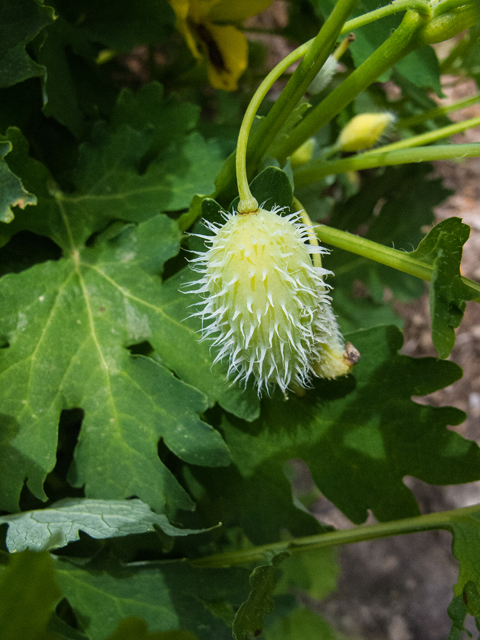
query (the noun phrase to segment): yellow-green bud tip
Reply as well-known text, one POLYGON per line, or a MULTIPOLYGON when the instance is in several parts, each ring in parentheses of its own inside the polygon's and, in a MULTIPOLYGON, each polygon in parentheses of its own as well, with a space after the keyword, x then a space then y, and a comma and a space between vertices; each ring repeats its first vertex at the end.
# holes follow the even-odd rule
POLYGON ((374 146, 385 132, 388 126, 392 124, 395 120, 395 116, 387 112, 385 113, 366 113, 358 115, 351 119, 348 123, 342 130, 337 141, 337 145, 340 150, 346 152, 355 152, 364 150, 374 146))

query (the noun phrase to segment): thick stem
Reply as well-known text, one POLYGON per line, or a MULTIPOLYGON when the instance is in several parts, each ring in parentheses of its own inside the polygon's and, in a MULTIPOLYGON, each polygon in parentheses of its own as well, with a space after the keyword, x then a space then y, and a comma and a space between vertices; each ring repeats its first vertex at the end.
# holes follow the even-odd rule
POLYGON ((295 184, 297 188, 309 185, 330 175, 363 169, 402 164, 424 162, 445 159, 460 159, 480 156, 480 143, 468 143, 455 145, 439 145, 389 151, 378 150, 366 152, 359 155, 332 161, 312 161, 307 165, 298 169, 294 174, 295 184))
POLYGON ((266 554, 278 553, 284 551, 288 551, 292 554, 300 553, 326 547, 371 540, 396 535, 413 533, 430 530, 443 529, 451 531, 453 522, 460 517, 464 517, 479 511, 479 504, 469 507, 417 516, 410 518, 331 532, 264 545, 244 550, 226 552, 192 560, 192 565, 212 568, 232 566, 265 560, 266 554))
POLYGON ((239 158, 230 157, 217 179, 217 190, 214 196, 221 201, 231 199, 234 195, 234 178, 235 170, 240 177, 239 185, 248 200, 248 176, 252 175, 256 166, 312 81, 325 62, 348 16, 359 0, 339 0, 331 14, 314 40, 306 43, 297 49, 272 70, 255 94, 251 108, 247 109, 241 131, 239 158), (256 112, 260 103, 269 87, 290 65, 301 57, 303 59, 278 99, 249 143, 248 134, 256 112), (248 154, 246 147, 248 142, 248 154))
MULTIPOLYGON (((412 257, 406 252, 397 250, 347 232, 323 225, 319 225, 316 229, 318 235, 321 241, 333 246, 396 269, 414 276, 423 280, 430 281, 433 273, 433 266, 412 257)), ((480 302, 480 284, 463 276, 461 278, 462 282, 478 294, 476 301, 480 302)))
POLYGON ((388 5, 348 21, 343 28, 341 34, 346 33, 369 24, 373 21, 402 11, 413 10, 423 16, 428 17, 432 16, 432 10, 428 1, 420 0, 396 0, 388 5))
POLYGON ((405 15, 402 22, 392 35, 330 94, 318 105, 308 113, 301 123, 293 130, 286 141, 280 146, 279 161, 283 162, 297 148, 344 109, 354 98, 416 47, 415 35, 426 23, 426 19, 410 9, 405 15))
POLYGON ((260 160, 285 122, 304 94, 310 84, 325 63, 349 15, 358 3, 358 0, 339 0, 317 36, 308 50, 299 66, 280 96, 273 106, 256 135, 252 139, 251 150, 249 154, 249 162, 253 167, 260 160))

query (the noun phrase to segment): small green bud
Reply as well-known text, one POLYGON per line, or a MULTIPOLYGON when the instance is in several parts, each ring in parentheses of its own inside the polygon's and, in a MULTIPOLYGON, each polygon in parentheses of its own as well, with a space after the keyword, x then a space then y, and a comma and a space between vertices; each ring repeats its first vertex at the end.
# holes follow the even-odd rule
POLYGON ((299 147, 298 147, 290 157, 290 161, 292 168, 301 166, 306 163, 312 158, 313 152, 315 148, 315 138, 309 138, 299 147))

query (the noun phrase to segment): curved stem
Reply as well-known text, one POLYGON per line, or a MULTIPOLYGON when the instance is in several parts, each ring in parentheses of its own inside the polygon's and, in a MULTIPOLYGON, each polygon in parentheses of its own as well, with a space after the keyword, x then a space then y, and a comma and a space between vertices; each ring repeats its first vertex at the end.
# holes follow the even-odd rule
MULTIPOLYGON (((221 200, 233 197, 233 169, 236 174, 239 193, 244 195, 247 203, 249 198, 247 165, 254 168, 263 155, 316 74, 324 63, 317 60, 315 71, 309 70, 308 78, 303 78, 303 82, 299 83, 300 67, 296 70, 279 99, 265 119, 254 139, 248 144, 248 136, 257 110, 269 89, 286 71, 294 63, 307 54, 315 43, 320 48, 318 40, 321 34, 325 41, 331 34, 334 43, 333 33, 340 35, 350 32, 388 15, 410 9, 424 16, 430 16, 429 3, 425 0, 400 0, 356 18, 344 22, 345 18, 358 0, 350 0, 350 3, 334 10, 317 37, 306 42, 292 52, 269 73, 255 93, 244 117, 239 138, 241 159, 237 158, 238 153, 230 157, 218 179, 218 185, 215 197, 221 200), (328 25, 328 32, 325 36, 325 29, 328 25), (342 28, 337 30, 342 23, 342 28)), ((325 47, 327 54, 329 47, 325 47)), ((309 65, 308 60, 305 66, 309 65)))
POLYGON ((408 10, 400 25, 388 39, 316 107, 311 110, 305 117, 293 130, 286 141, 280 145, 278 158, 281 163, 298 147, 337 115, 364 90, 380 76, 410 52, 416 48, 415 35, 425 24, 426 20, 414 11, 408 10))
POLYGON ((333 161, 311 161, 308 166, 299 168, 294 174, 295 186, 300 187, 306 186, 322 179, 329 175, 370 168, 447 159, 460 159, 480 156, 480 143, 440 145, 388 151, 378 150, 366 152, 358 155, 333 161))
POLYGON ((275 66, 265 78, 257 89, 248 106, 243 119, 239 133, 236 152, 236 171, 238 188, 240 199, 238 209, 240 213, 257 210, 258 206, 257 202, 250 192, 246 167, 246 159, 249 134, 256 114, 261 103, 272 86, 290 66, 300 58, 303 57, 313 43, 313 38, 296 49, 275 66))
POLYGON ((258 107, 275 80, 296 60, 303 56, 302 61, 262 124, 261 130, 253 139, 248 161, 254 166, 266 151, 313 79, 324 64, 348 16, 359 0, 338 0, 332 12, 313 41, 307 46, 300 47, 272 70, 257 90, 248 108, 241 126, 236 153, 236 170, 238 187, 240 195, 239 212, 244 214, 259 207, 248 188, 247 157, 248 136, 258 107))
MULTIPOLYGON (((310 244, 318 247, 319 243, 317 235, 314 230, 314 227, 310 218, 306 210, 298 199, 294 195, 293 201, 293 205, 298 211, 301 217, 303 222, 308 229, 308 239, 310 244)), ((320 268, 322 267, 321 256, 317 253, 312 254, 312 261, 315 267, 320 268)))
POLYGON ((296 554, 330 546, 360 542, 396 535, 413 533, 437 529, 452 530, 452 523, 456 518, 478 512, 479 505, 469 506, 448 511, 427 514, 395 521, 386 522, 309 536, 292 540, 273 543, 242 550, 225 552, 189 561, 196 566, 214 568, 232 566, 264 560, 266 554, 278 553, 284 551, 288 551, 292 554, 296 554))
POLYGON ((432 10, 428 1, 420 0, 396 0, 390 4, 363 15, 348 21, 340 33, 343 34, 364 26, 382 18, 400 12, 410 10, 416 11, 420 15, 427 17, 432 16, 432 10))

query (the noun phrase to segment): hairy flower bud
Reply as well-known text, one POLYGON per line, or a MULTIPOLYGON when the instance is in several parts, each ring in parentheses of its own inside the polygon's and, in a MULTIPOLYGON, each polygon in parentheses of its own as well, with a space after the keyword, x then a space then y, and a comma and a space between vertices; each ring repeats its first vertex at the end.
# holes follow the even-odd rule
POLYGON ((245 382, 253 376, 260 396, 264 389, 268 394, 275 382, 284 393, 287 388, 307 387, 312 375, 317 375, 312 364, 321 358, 321 351, 328 342, 328 335, 338 341, 341 337, 330 307, 330 301, 323 278, 329 271, 312 265, 311 254, 325 252, 323 248, 307 244, 309 228, 301 222, 297 213, 283 217, 272 211, 260 209, 250 214, 225 214, 226 223, 222 226, 204 222, 213 235, 205 238, 209 246, 208 250, 192 260, 191 267, 202 274, 197 292, 205 297, 198 304, 202 308, 195 314, 203 319, 203 339, 211 339, 218 350, 214 363, 228 358, 228 375, 245 382), (328 321, 324 322, 320 316, 324 309, 330 310, 328 321))
POLYGON ((355 152, 367 149, 375 145, 384 133, 389 125, 394 122, 395 118, 393 114, 387 112, 385 113, 366 113, 358 115, 350 120, 340 133, 337 144, 340 150, 346 152, 355 152))

